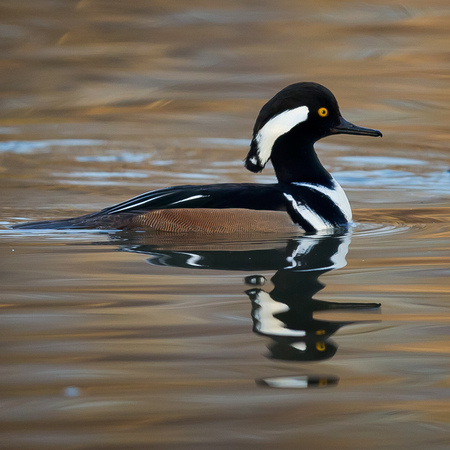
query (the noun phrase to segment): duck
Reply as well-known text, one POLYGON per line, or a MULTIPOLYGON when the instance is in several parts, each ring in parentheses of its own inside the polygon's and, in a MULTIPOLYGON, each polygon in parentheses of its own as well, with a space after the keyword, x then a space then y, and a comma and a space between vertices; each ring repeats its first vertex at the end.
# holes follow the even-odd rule
POLYGON ((254 173, 262 172, 270 159, 278 182, 272 184, 250 183, 231 183, 175 186, 150 191, 99 211, 74 218, 16 224, 13 228, 26 229, 72 229, 135 230, 174 233, 192 233, 268 232, 301 230, 306 233, 316 233, 328 230, 345 229, 352 224, 352 211, 347 197, 343 189, 321 163, 313 146, 319 140, 332 135, 343 134, 378 137, 383 136, 379 130, 357 126, 344 119, 340 112, 337 100, 330 90, 316 82, 299 82, 283 88, 261 108, 256 120, 248 153, 244 161, 245 168, 254 173))

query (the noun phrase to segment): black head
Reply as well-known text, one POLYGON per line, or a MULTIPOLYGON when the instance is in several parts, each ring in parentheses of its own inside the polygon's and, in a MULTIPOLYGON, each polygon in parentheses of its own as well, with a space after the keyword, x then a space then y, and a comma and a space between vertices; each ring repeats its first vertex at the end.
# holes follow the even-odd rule
POLYGON ((320 139, 333 134, 350 134, 372 136, 382 136, 381 131, 359 127, 348 122, 341 116, 338 104, 332 92, 320 84, 309 82, 301 82, 289 86, 283 89, 264 105, 257 118, 254 128, 250 150, 245 160, 245 167, 252 172, 258 172, 262 170, 271 156, 273 146, 278 138, 292 131, 296 132, 303 142, 312 144, 320 139))

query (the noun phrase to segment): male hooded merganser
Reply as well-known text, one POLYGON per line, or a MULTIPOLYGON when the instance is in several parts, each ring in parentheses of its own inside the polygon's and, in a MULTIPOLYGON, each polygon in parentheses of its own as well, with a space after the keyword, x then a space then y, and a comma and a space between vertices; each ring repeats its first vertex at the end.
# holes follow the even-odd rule
POLYGON ((148 192, 98 212, 70 219, 19 224, 15 228, 40 229, 135 229, 171 232, 230 232, 275 231, 285 226, 287 220, 290 226, 300 227, 307 232, 346 227, 352 220, 350 204, 342 188, 321 164, 314 149, 314 143, 320 139, 333 134, 349 134, 371 136, 382 136, 380 131, 356 126, 341 117, 338 104, 331 91, 317 83, 303 82, 290 85, 282 90, 263 106, 258 116, 254 127, 250 150, 245 160, 245 167, 252 172, 261 172, 271 158, 278 184, 229 184, 176 186, 148 192))

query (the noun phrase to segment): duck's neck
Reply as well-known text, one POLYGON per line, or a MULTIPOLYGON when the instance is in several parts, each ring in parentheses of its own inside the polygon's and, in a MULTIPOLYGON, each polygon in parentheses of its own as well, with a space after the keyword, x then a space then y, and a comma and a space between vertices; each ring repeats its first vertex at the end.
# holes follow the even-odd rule
POLYGON ((314 142, 300 139, 290 135, 292 133, 288 133, 278 138, 273 147, 271 157, 277 178, 280 183, 286 183, 301 182, 317 184, 328 186, 332 182, 332 178, 330 174, 323 166, 319 160, 314 149, 314 142))

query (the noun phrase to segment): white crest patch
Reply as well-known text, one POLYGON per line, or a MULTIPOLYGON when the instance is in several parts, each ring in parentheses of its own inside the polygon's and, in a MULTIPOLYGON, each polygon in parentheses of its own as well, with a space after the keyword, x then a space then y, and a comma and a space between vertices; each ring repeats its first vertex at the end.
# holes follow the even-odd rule
POLYGON ((255 139, 258 145, 258 156, 261 166, 264 166, 270 157, 271 156, 272 148, 277 138, 288 132, 297 125, 307 120, 309 112, 308 106, 302 106, 294 109, 285 111, 271 118, 259 131, 255 137, 255 139))

